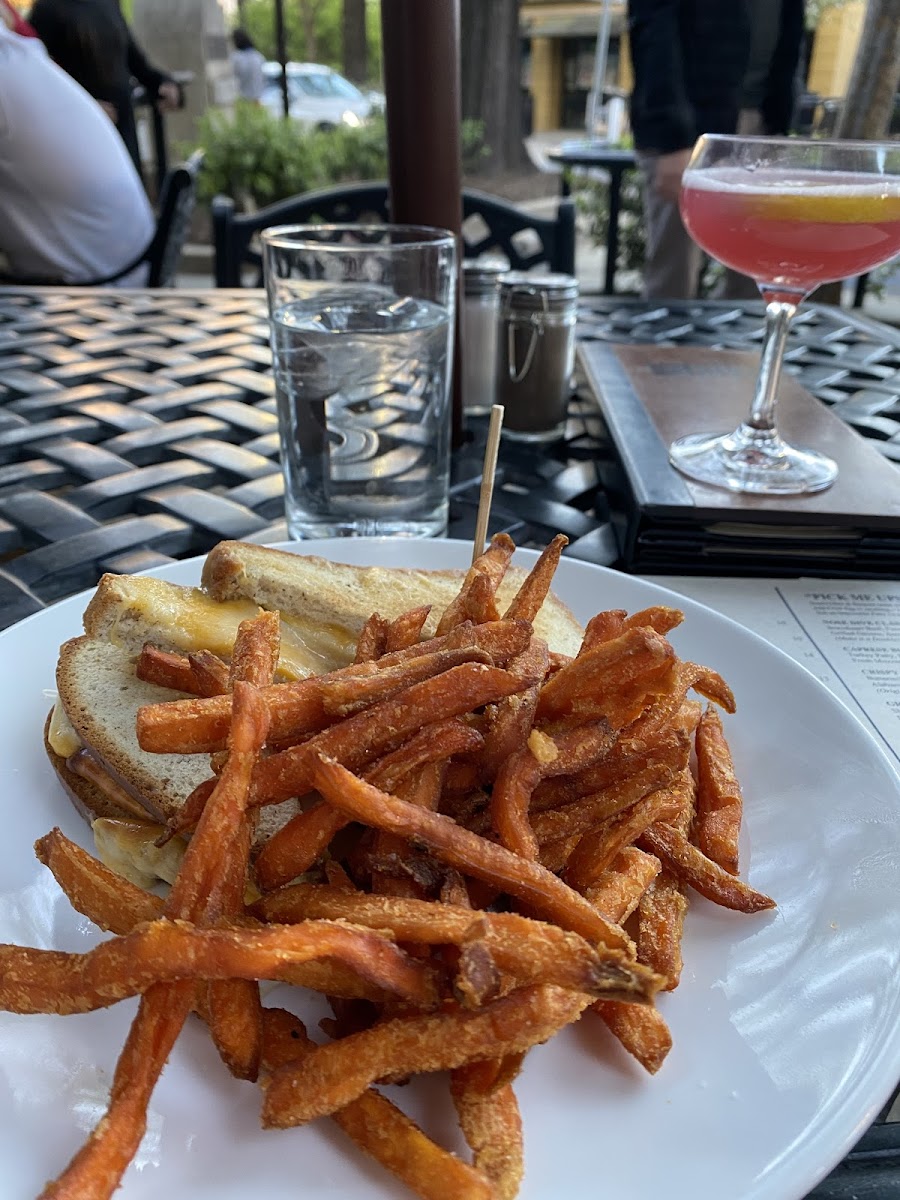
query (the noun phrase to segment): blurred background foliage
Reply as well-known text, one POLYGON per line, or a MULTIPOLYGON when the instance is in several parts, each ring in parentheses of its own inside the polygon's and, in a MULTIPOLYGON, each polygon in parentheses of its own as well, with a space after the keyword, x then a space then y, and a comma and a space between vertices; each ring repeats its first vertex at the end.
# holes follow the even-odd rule
MULTIPOLYGON (((343 65, 343 0, 293 0, 284 6, 287 57, 289 61, 318 62, 341 70, 343 65)), ((243 0, 241 22, 259 50, 271 61, 277 58, 273 0, 243 0)), ((376 85, 380 77, 381 48, 380 10, 377 3, 366 3, 366 37, 370 77, 367 82, 376 85)))
MULTIPOLYGON (((201 198, 207 200, 218 194, 230 195, 244 209, 258 208, 310 190, 346 182, 386 180, 387 176, 386 128, 383 116, 376 116, 360 128, 339 127, 325 131, 305 128, 270 114, 264 107, 238 104, 233 114, 220 110, 211 110, 199 121, 198 144, 206 152, 200 182, 201 198)), ((467 121, 462 125, 463 170, 474 170, 484 153, 483 128, 479 122, 467 121)))

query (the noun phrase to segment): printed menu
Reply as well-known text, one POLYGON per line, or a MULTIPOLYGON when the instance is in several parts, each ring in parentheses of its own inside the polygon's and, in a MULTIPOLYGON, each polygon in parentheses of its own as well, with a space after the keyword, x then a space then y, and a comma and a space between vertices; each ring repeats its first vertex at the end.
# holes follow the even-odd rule
POLYGON ((661 576, 652 581, 699 601, 750 628, 805 666, 853 711, 881 743, 896 766, 900 768, 900 581, 774 580, 661 576))

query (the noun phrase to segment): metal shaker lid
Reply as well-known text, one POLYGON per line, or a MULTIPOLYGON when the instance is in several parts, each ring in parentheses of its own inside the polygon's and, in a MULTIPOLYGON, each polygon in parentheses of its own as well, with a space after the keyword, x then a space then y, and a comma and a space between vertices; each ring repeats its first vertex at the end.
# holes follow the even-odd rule
POLYGON ((536 274, 519 271, 509 271, 503 275, 500 281, 501 298, 504 308, 510 311, 530 312, 557 312, 566 310, 579 294, 578 280, 573 276, 561 273, 536 274))
POLYGON ((508 272, 508 265, 503 259, 484 257, 464 260, 463 264, 464 290, 466 295, 473 296, 492 294, 497 291, 500 278, 508 272))

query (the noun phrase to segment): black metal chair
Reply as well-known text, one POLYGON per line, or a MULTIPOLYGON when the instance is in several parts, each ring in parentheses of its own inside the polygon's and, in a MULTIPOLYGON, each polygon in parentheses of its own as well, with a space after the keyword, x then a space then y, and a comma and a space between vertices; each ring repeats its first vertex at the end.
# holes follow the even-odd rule
POLYGON ((85 282, 81 286, 103 286, 117 282, 146 263, 148 267, 147 277, 144 285, 150 287, 174 287, 175 277, 185 243, 187 239, 196 202, 198 176, 203 162, 203 151, 196 151, 186 162, 168 171, 163 181, 158 200, 156 228, 149 244, 137 257, 115 273, 85 282))
MULTIPOLYGON (((259 286, 262 281, 261 256, 253 241, 259 232, 271 226, 285 224, 386 222, 389 218, 388 189, 385 183, 361 183, 314 191, 293 197, 251 214, 235 215, 233 199, 221 195, 212 201, 216 287, 245 287, 245 266, 253 268, 252 286, 259 286)), ((463 193, 463 238, 466 257, 476 257, 489 251, 499 251, 506 256, 512 270, 529 270, 541 264, 553 271, 573 274, 575 262, 575 211, 572 201, 560 200, 555 218, 538 218, 500 199, 467 188, 463 193)))

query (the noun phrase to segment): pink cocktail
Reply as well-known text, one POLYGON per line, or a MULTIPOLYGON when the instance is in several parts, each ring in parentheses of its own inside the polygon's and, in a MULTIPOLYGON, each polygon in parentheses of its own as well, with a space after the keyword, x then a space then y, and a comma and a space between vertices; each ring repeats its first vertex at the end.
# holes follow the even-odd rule
POLYGON ((778 169, 761 167, 751 174, 737 166, 685 172, 681 202, 682 219, 693 238, 717 260, 757 280, 761 286, 805 295, 821 284, 862 274, 900 253, 900 179, 833 171, 797 171, 790 174, 778 169))
POLYGON ((736 491, 772 494, 815 492, 832 485, 838 474, 837 464, 818 450, 787 445, 775 427, 775 411, 778 381, 788 330, 799 303, 819 284, 863 274, 900 254, 900 145, 893 143, 833 142, 795 138, 773 139, 706 134, 698 140, 682 182, 681 207, 684 223, 694 240, 716 260, 756 280, 766 304, 766 323, 760 373, 748 418, 732 434, 699 434, 679 439, 670 446, 669 461, 684 474, 699 481, 736 491))

